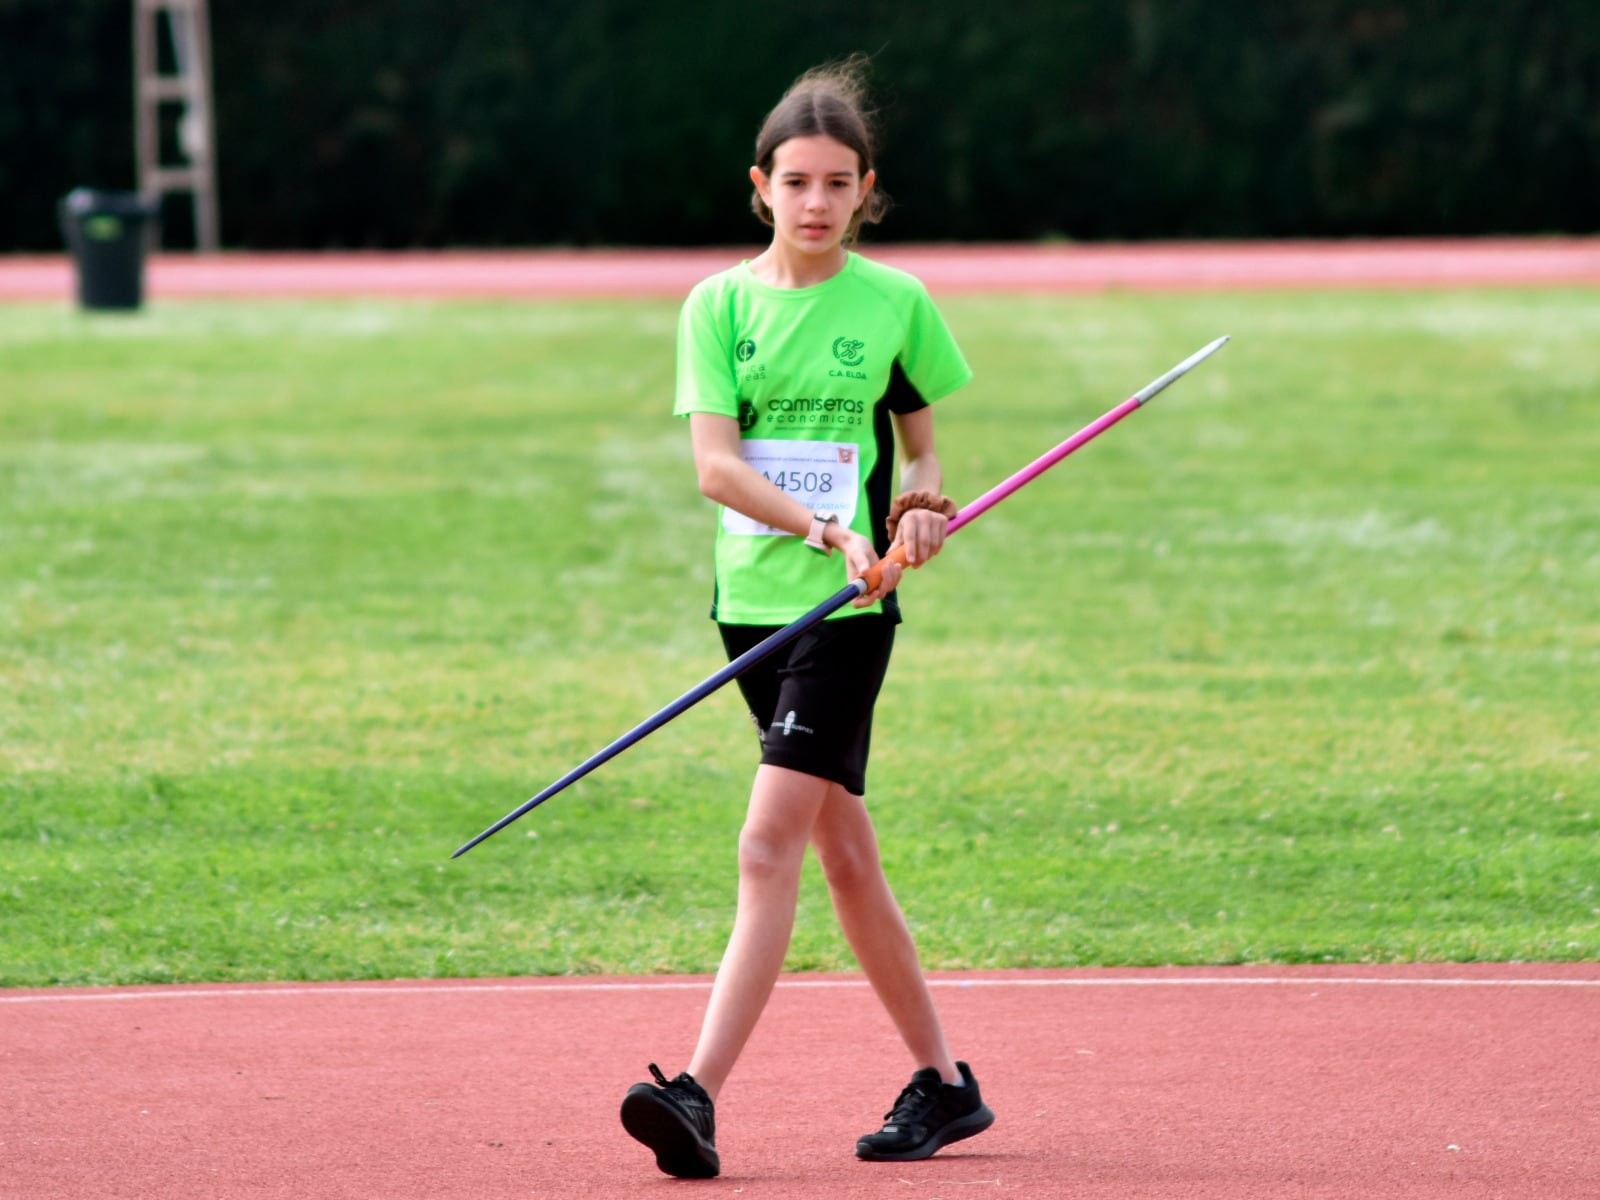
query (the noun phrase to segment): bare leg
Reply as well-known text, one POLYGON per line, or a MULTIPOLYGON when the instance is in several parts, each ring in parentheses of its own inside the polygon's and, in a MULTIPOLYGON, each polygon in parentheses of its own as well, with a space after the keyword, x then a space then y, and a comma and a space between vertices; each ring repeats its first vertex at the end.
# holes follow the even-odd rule
POLYGON ((739 885, 735 924, 715 981, 689 1072, 714 1100, 752 1032, 779 975, 792 934, 802 862, 815 820, 831 785, 828 781, 781 767, 763 765, 758 768, 747 817, 739 838, 739 885))
POLYGON ((918 1068, 934 1066, 945 1082, 956 1083, 960 1078, 920 965, 914 939, 883 872, 875 832, 863 800, 836 784, 828 784, 828 793, 814 826, 813 838, 839 924, 862 969, 899 1032, 918 1068))

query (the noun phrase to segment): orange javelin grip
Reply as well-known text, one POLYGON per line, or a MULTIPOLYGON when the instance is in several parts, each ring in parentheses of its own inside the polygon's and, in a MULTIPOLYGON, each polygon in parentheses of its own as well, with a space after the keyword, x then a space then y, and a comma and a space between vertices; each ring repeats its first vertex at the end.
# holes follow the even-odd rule
POLYGON ((913 569, 922 567, 923 563, 909 564, 907 547, 902 543, 898 543, 891 547, 890 551, 858 578, 866 584, 861 595, 873 591, 880 585, 885 562, 894 561, 904 568, 910 565, 913 569))

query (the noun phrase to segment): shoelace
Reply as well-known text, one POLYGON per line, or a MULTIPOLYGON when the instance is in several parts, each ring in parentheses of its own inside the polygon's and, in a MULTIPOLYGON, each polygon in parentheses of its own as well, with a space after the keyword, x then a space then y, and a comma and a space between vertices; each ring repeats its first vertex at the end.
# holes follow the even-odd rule
POLYGON ((709 1099, 698 1085, 687 1085, 679 1083, 677 1079, 668 1080, 656 1063, 649 1063, 649 1069, 658 1086, 664 1090, 671 1092, 673 1097, 693 1121, 704 1130, 709 1122, 711 1110, 709 1099))
POLYGON ((913 1082, 903 1089, 890 1112, 886 1114, 884 1119, 888 1123, 914 1122, 922 1118, 935 1101, 935 1096, 924 1088, 919 1082, 913 1082))

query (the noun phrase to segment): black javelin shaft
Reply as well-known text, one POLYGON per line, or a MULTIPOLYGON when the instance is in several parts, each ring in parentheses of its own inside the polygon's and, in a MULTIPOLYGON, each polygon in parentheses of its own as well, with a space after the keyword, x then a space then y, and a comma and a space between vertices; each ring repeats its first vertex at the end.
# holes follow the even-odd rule
MULTIPOLYGON (((877 564, 864 576, 856 579, 803 616, 779 630, 589 758, 455 850, 452 859, 463 854, 686 711, 848 603, 874 588, 882 571, 877 564)), ((1122 419, 1216 351, 1229 339, 1225 336, 1214 340, 1123 402, 957 513, 950 521, 947 532, 955 532, 1122 419)), ((896 547, 888 557, 905 565, 904 547, 896 547)))

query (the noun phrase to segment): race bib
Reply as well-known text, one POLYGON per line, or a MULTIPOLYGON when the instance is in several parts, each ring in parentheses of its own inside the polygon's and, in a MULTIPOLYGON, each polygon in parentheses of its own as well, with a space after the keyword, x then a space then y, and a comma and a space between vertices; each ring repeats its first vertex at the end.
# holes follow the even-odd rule
MULTIPOLYGON (((859 487, 859 446, 854 443, 789 441, 776 439, 743 439, 740 444, 743 460, 776 486, 814 512, 835 513, 842 525, 849 527, 855 514, 859 487)), ((757 536, 794 536, 788 531, 771 527, 725 507, 723 515, 723 528, 730 534, 757 536)))

